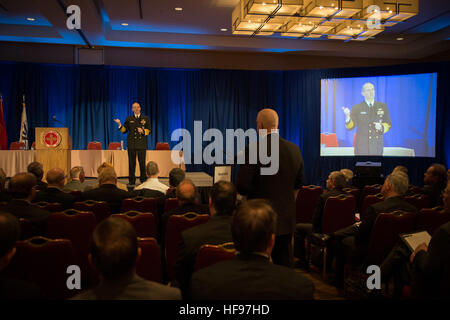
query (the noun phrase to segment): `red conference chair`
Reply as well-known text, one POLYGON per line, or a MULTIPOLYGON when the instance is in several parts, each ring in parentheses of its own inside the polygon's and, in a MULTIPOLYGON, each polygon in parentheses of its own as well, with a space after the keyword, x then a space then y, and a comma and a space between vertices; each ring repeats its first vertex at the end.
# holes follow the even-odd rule
POLYGON ((166 228, 165 239, 165 252, 167 272, 170 279, 174 279, 175 273, 174 269, 176 260, 178 254, 179 244, 181 240, 181 233, 185 230, 193 227, 200 224, 206 223, 209 219, 209 215, 204 214, 200 215, 194 212, 190 212, 183 215, 173 215, 169 217, 166 228))
POLYGON ((158 150, 170 150, 169 143, 165 142, 158 142, 155 149, 158 150))
POLYGON ((75 201, 80 201, 82 197, 82 191, 78 190, 75 190, 68 192, 75 197, 75 201))
POLYGON ((16 246, 17 250, 11 262, 4 272, 10 276, 30 283, 34 283, 42 289, 46 298, 64 300, 78 293, 77 290, 68 290, 66 284, 68 276, 67 271, 67 267, 76 264, 71 241, 67 239, 56 239, 54 240, 43 237, 34 237, 24 241, 17 241, 16 246))
POLYGON ((320 144, 325 144, 327 148, 328 147, 338 147, 338 142, 337 138, 336 133, 321 133, 320 136, 320 144))
POLYGON ((58 203, 49 203, 44 201, 40 201, 42 202, 33 203, 33 205, 45 210, 52 212, 60 212, 64 210, 64 208, 62 204, 58 203))
POLYGON ((371 194, 367 195, 363 200, 361 207, 361 212, 360 210, 361 217, 360 215, 362 221, 363 220, 367 214, 368 207, 374 204, 385 200, 381 193, 375 195, 371 194))
POLYGON ((108 148, 108 150, 121 150, 121 143, 119 142, 110 142, 108 148))
POLYGON ((179 207, 179 204, 177 199, 175 198, 169 198, 165 200, 164 211, 164 212, 168 212, 179 207))
POLYGON ((208 244, 202 245, 198 252, 194 269, 194 271, 198 271, 200 269, 210 266, 219 262, 232 259, 236 253, 233 242, 230 242, 219 245, 210 245, 208 244))
POLYGON ((109 204, 107 202, 103 201, 85 200, 87 201, 79 202, 75 202, 72 208, 81 211, 88 211, 93 212, 96 218, 97 223, 101 222, 104 219, 110 216, 111 215, 110 208, 109 204))
POLYGON ((443 207, 437 207, 433 208, 424 208, 420 210, 417 216, 417 220, 416 227, 417 230, 425 230, 431 235, 433 235, 437 228, 446 223, 450 220, 450 213, 446 211, 443 207))
POLYGON ((310 185, 308 186, 304 186, 299 190, 296 201, 296 223, 311 223, 313 215, 316 209, 319 198, 323 191, 323 189, 319 186, 310 185))
POLYGON ((87 149, 90 150, 102 150, 102 143, 100 142, 92 141, 88 143, 88 145, 87 149))
POLYGON ((430 206, 429 196, 428 195, 416 194, 415 195, 409 196, 405 196, 404 199, 406 201, 412 205, 417 208, 418 212, 419 211, 424 208, 429 208, 430 206))
POLYGON ((19 218, 20 228, 20 240, 25 240, 30 238, 33 237, 34 233, 32 224, 30 220, 23 218, 19 218))
POLYGON ((12 142, 10 145, 10 150, 24 150, 25 148, 25 143, 23 142, 12 142))
POLYGON ((150 237, 157 238, 157 229, 155 217, 153 213, 144 213, 136 211, 129 211, 124 213, 111 215, 111 216, 121 218, 126 220, 132 224, 136 232, 137 236, 143 238, 150 237))
POLYGON ((163 282, 162 275, 162 265, 161 261, 160 248, 155 238, 148 237, 142 238, 138 237, 138 244, 141 249, 141 256, 136 265, 136 273, 141 277, 147 280, 161 283, 163 282))
POLYGON ((307 258, 310 263, 312 249, 318 250, 321 252, 323 261, 322 270, 322 275, 325 280, 326 277, 327 259, 327 247, 329 239, 330 239, 329 234, 349 226, 355 222, 355 218, 356 200, 354 196, 350 195, 338 195, 340 196, 330 197, 326 200, 322 220, 322 234, 314 233, 308 237, 308 243, 307 258))
POLYGON ((89 273, 90 269, 88 260, 88 256, 90 248, 90 239, 96 226, 96 220, 95 215, 91 212, 69 209, 62 212, 55 212, 50 215, 47 221, 47 230, 46 234, 49 239, 57 239, 61 238, 68 239, 72 242, 75 256, 79 264, 83 281, 83 284, 91 284, 97 281, 96 280, 95 275, 89 273))

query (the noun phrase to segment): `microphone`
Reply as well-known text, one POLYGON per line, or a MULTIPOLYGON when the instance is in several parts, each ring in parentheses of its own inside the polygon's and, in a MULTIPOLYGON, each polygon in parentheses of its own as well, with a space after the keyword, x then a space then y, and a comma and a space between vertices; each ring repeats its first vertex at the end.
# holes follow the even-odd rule
POLYGON ((56 122, 60 123, 61 124, 65 127, 67 126, 62 122, 58 120, 57 119, 55 115, 53 115, 52 118, 53 121, 56 122))

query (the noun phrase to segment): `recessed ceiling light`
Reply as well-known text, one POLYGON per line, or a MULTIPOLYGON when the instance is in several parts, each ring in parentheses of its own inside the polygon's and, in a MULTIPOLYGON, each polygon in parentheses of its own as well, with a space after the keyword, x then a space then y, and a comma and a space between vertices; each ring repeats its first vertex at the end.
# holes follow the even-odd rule
POLYGON ((403 37, 399 37, 395 40, 402 41, 405 39, 403 37))
POLYGON ((124 26, 128 26, 130 24, 126 23, 122 23, 121 25, 124 26))
POLYGON ((177 11, 181 11, 184 9, 180 7, 176 7, 175 10, 177 11))
POLYGON ((35 21, 35 18, 29 17, 26 19, 29 21, 35 21))
POLYGON ((223 28, 219 29, 223 32, 225 32, 229 30, 226 28, 223 28))

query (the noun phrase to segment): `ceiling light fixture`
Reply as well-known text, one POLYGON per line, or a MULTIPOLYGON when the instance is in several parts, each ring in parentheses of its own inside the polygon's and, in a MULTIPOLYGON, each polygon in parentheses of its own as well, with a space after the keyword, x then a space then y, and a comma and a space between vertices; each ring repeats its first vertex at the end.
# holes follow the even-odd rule
POLYGON ((124 26, 128 26, 130 24, 126 23, 122 23, 121 25, 124 26))
POLYGON ((29 17, 26 19, 29 21, 35 21, 35 18, 29 17))
POLYGON ((180 7, 176 7, 175 10, 177 11, 181 11, 184 9, 180 7))
POLYGON ((388 27, 404 21, 418 14, 419 10, 418 0, 291 0, 274 0, 272 3, 266 0, 239 0, 238 4, 234 9, 232 15, 232 34, 237 35, 265 35, 269 36, 279 32, 281 36, 305 38, 320 38, 324 36, 329 39, 352 40, 363 41, 369 39, 382 32, 388 27), (379 17, 381 21, 377 28, 373 28, 373 19, 379 17), (373 5, 377 6, 375 11, 369 9, 373 5), (310 24, 307 28, 303 26, 310 24))
POLYGON ((229 30, 226 28, 221 28, 220 31, 225 32, 229 30))

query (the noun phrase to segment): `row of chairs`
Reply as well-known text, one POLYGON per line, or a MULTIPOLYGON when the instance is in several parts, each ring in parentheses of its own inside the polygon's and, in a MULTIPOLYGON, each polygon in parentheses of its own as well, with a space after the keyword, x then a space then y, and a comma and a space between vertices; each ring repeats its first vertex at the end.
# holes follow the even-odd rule
MULTIPOLYGON (((319 198, 323 191, 322 187, 318 186, 311 185, 307 186, 303 186, 299 192, 296 201, 296 223, 311 223, 313 215, 316 209, 319 198)), ((385 200, 381 194, 381 185, 377 184, 378 185, 366 185, 361 191, 356 188, 344 188, 344 191, 354 196, 356 201, 356 212, 360 213, 362 219, 365 215, 369 206, 376 203, 385 200)), ((426 195, 419 194, 420 189, 415 186, 411 186, 409 192, 410 196, 405 196, 404 199, 419 210, 430 207, 429 197, 426 195)))
MULTIPOLYGON (((23 142, 15 141, 10 144, 10 150, 25 150, 25 143, 23 142)), ((101 150, 103 149, 102 144, 101 142, 94 141, 90 141, 87 148, 89 150, 101 150)), ((122 148, 121 143, 119 142, 110 142, 108 148, 108 150, 121 150, 122 148)), ((166 142, 158 142, 155 149, 158 150, 169 150, 170 148, 168 143, 166 142)), ((34 149, 36 148, 36 144, 34 141, 31 148, 34 149)))
MULTIPOLYGON (((87 257, 88 252, 79 250, 77 240, 73 238, 74 233, 70 232, 65 234, 65 238, 35 237, 17 242, 16 254, 4 274, 33 283, 41 287, 48 299, 65 299, 75 295, 66 287, 68 265, 80 265, 82 280, 82 288, 94 287, 99 281, 99 273, 89 265, 87 257), (67 238, 68 233, 72 235, 67 238)), ((160 248, 155 238, 149 237, 138 237, 138 244, 141 249, 141 256, 136 266, 136 273, 144 279, 161 283, 163 282, 160 248)), ((195 271, 223 260, 231 259, 235 253, 233 242, 220 245, 205 245, 200 248, 195 265, 195 271)), ((170 252, 166 249, 166 255, 170 252)))

